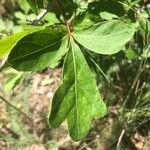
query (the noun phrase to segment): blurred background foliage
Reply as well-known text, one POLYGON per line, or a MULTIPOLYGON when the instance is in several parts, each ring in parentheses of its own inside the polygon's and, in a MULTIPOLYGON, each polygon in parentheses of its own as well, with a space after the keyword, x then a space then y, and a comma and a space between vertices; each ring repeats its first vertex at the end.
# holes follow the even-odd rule
MULTIPOLYGON (((38 150, 53 149, 51 150, 60 149, 84 149, 111 150, 115 149, 126 150, 139 149, 144 150, 148 150, 150 146, 150 131, 149 127, 150 123, 150 52, 150 4, 148 0, 57 0, 61 5, 61 9, 65 17, 69 20, 71 25, 74 15, 76 15, 75 24, 75 29, 79 29, 84 26, 88 26, 101 21, 107 20, 118 19, 134 25, 137 31, 132 40, 118 53, 110 56, 104 55, 99 55, 94 53, 90 53, 99 67, 91 66, 96 70, 98 84, 103 98, 108 106, 108 114, 104 119, 93 122, 93 127, 87 138, 80 142, 76 143, 72 142, 67 135, 66 126, 65 122, 58 130, 50 129, 47 125, 47 115, 53 94, 59 83, 61 76, 60 63, 56 69, 46 69, 37 73, 26 73, 18 72, 11 68, 7 68, 0 73, 0 94, 7 99, 8 103, 0 100, 0 149, 20 150, 21 149, 34 149, 38 150), (100 72, 99 66, 103 72, 103 74, 100 72), (16 107, 17 109, 13 108, 10 104, 16 107)), ((26 18, 31 19, 35 17, 34 13, 35 9, 31 10, 26 0, 0 0, 0 38, 22 31, 25 28, 31 28, 26 18)), ((39 13, 46 7, 50 10, 38 25, 43 25, 47 26, 51 25, 64 24, 62 13, 59 11, 55 0, 44 0, 42 4, 40 0, 38 0, 39 13)))

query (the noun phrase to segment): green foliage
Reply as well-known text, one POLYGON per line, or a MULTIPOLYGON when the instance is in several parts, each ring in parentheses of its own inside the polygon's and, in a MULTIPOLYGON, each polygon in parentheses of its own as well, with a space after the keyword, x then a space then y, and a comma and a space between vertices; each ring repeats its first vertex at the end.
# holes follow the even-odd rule
POLYGON ((39 13, 39 7, 41 4, 43 0, 27 0, 28 3, 34 13, 37 14, 39 13))
POLYGON ((49 28, 43 30, 35 32, 31 34, 26 36, 18 42, 18 44, 12 49, 11 53, 8 58, 8 63, 13 67, 18 70, 27 71, 35 71, 40 70, 49 66, 52 67, 56 65, 59 61, 65 54, 67 50, 67 44, 65 35, 61 30, 59 31, 58 29, 54 30, 50 29, 52 28, 47 29, 49 28))
POLYGON ((91 2, 88 7, 88 8, 90 12, 91 13, 95 15, 99 16, 101 12, 106 12, 119 17, 123 16, 126 12, 124 6, 121 4, 117 2, 119 1, 107 0, 106 1, 102 1, 98 2, 99 1, 93 2, 91 2))
POLYGON ((29 12, 30 8, 26 0, 18 0, 18 3, 21 8, 25 13, 26 14, 29 12))
POLYGON ((3 36, 5 37, 1 39, 0 42, 1 51, 0 52, 0 58, 4 57, 4 56, 8 55, 8 54, 19 41, 20 40, 27 35, 29 35, 34 32, 41 30, 46 27, 34 26, 33 27, 26 25, 28 26, 24 26, 24 30, 23 31, 18 33, 18 32, 15 34, 7 36, 3 36))
MULTIPOLYGON (((14 68, 18 70, 27 71, 34 71, 42 69, 48 66, 52 67, 56 63, 67 53, 64 64, 64 74, 63 81, 60 87, 57 91, 53 99, 53 103, 50 118, 50 125, 53 127, 57 127, 67 118, 68 122, 68 126, 71 137, 75 140, 79 140, 86 136, 90 129, 93 118, 98 118, 103 117, 106 112, 106 107, 100 97, 97 89, 96 84, 95 78, 88 65, 84 56, 79 47, 75 42, 71 35, 70 36, 71 40, 67 39, 65 32, 62 32, 61 28, 57 28, 55 29, 47 28, 43 30, 35 32, 22 38, 13 48, 8 58, 8 63, 14 68)), ((104 54, 112 54, 119 51, 124 44, 133 36, 134 30, 130 26, 123 23, 119 21, 109 21, 101 25, 95 25, 84 30, 76 31, 78 32, 73 33, 73 37, 81 44, 87 48, 96 52, 104 54), (107 44, 108 40, 112 42, 111 47, 107 44), (122 32, 122 28, 124 29, 122 32)))
POLYGON ((21 39, 25 36, 30 34, 31 33, 35 31, 34 29, 33 31, 31 30, 29 31, 24 31, 13 35, 9 36, 8 37, 1 40, 0 41, 0 48, 1 46, 0 54, 0 58, 6 56, 13 48, 19 41, 21 39))
POLYGON ((133 37, 135 30, 127 24, 124 23, 119 21, 108 21, 106 22, 105 22, 97 24, 85 29, 86 30, 76 31, 74 34, 75 39, 82 45, 86 48, 97 53, 104 54, 112 54, 116 53, 121 50, 122 47, 133 37))
POLYGON ((23 77, 23 72, 19 72, 15 70, 12 68, 7 68, 5 69, 4 69, 3 73, 8 75, 8 78, 4 86, 5 91, 7 92, 11 92, 16 86, 17 85, 18 85, 23 77))
POLYGON ((69 131, 71 136, 73 140, 79 140, 86 136, 91 127, 91 123, 94 118, 98 118, 103 117, 106 113, 106 107, 99 94, 96 84, 95 76, 94 75, 90 69, 82 52, 78 45, 72 41, 71 40, 71 45, 66 57, 64 64, 63 73, 64 74, 62 82, 59 88, 54 95, 52 107, 50 118, 49 120, 52 127, 58 127, 67 117, 69 131))
MULTIPOLYGON (((38 25, 44 24, 41 28, 30 32, 31 25, 28 30, 24 31, 1 40, 0 43, 0 56, 2 57, 9 53, 7 61, 7 64, 16 69, 22 71, 36 71, 44 69, 47 67, 52 67, 56 66, 61 62, 63 62, 63 76, 62 81, 54 96, 50 115, 48 120, 51 127, 59 127, 66 118, 67 120, 69 132, 72 139, 76 141, 80 140, 86 136, 91 127, 92 119, 101 118, 106 114, 106 106, 99 93, 95 76, 93 66, 91 68, 91 56, 101 54, 108 55, 112 55, 112 58, 117 60, 117 54, 113 55, 123 50, 128 46, 128 50, 125 54, 127 59, 131 60, 138 57, 138 52, 134 52, 137 47, 130 44, 126 45, 132 38, 136 31, 134 22, 135 17, 128 17, 135 12, 129 8, 128 9, 123 5, 117 1, 103 1, 91 2, 83 1, 81 5, 79 1, 55 1, 51 0, 48 14, 40 20, 38 25), (64 23, 66 23, 66 30, 65 27, 64 23)), ((26 0, 35 14, 39 14, 40 9, 43 5, 43 1, 31 0, 26 0)), ((145 22, 144 29, 140 29, 143 36, 145 29, 149 23, 145 22)), ((26 14, 30 11, 22 7, 22 8, 26 14)), ((139 51, 146 48, 142 42, 143 46, 139 51)), ((148 44, 148 34, 145 38, 148 44)))

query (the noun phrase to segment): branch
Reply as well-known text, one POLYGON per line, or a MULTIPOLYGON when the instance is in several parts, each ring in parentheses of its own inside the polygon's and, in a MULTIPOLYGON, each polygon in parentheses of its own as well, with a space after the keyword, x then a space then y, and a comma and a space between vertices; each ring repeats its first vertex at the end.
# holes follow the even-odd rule
POLYGON ((116 150, 119 150, 120 145, 123 137, 125 133, 125 130, 123 129, 120 135, 117 143, 116 150))
POLYGON ((4 97, 0 95, 0 99, 10 106, 11 107, 13 108, 22 114, 27 118, 28 118, 28 120, 32 121, 32 119, 25 113, 19 109, 15 106, 8 102, 4 97))
POLYGON ((34 123, 32 119, 33 118, 31 118, 25 113, 21 110, 15 106, 13 105, 9 102, 2 96, 0 94, 0 99, 3 101, 11 107, 22 114, 23 115, 28 119, 29 123, 33 129, 36 139, 38 139, 38 134, 37 136, 38 131, 34 125, 34 123))
POLYGON ((63 11, 62 11, 58 1, 56 0, 55 1, 55 2, 60 13, 62 14, 64 21, 65 22, 68 33, 69 39, 72 35, 69 25, 68 20, 66 19, 64 14, 63 11))
POLYGON ((34 25, 39 23, 44 16, 48 13, 48 9, 43 9, 43 11, 36 16, 36 17, 32 19, 26 18, 26 21, 30 24, 34 25))

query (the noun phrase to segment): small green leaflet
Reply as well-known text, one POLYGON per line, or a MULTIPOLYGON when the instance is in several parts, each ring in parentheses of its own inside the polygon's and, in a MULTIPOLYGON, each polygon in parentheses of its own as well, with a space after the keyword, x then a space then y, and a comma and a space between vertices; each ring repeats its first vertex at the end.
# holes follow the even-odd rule
POLYGON ((58 127, 67 117, 68 126, 71 138, 76 141, 81 139, 85 137, 90 129, 91 127, 92 120, 95 118, 99 118, 103 117, 106 113, 106 107, 100 96, 97 86, 94 74, 92 72, 90 69, 82 52, 78 45, 73 41, 71 41, 71 45, 66 57, 65 63, 64 64, 64 68, 63 72, 64 74, 62 82, 55 94, 53 100, 51 113, 49 119, 50 125, 53 127, 58 127))
POLYGON ((87 49, 100 54, 113 54, 119 52, 124 45, 133 37, 135 30, 129 25, 121 21, 115 20, 110 20, 112 21, 108 21, 101 23, 97 24, 83 30, 78 31, 74 32, 74 34, 73 35, 76 40, 87 49))
POLYGON ((68 45, 68 41, 65 34, 61 31, 57 29, 56 30, 49 28, 43 30, 35 32, 22 38, 12 50, 8 58, 8 63, 14 68, 21 71, 37 71, 49 66, 50 67, 54 66, 65 54, 68 50, 67 45, 68 45))

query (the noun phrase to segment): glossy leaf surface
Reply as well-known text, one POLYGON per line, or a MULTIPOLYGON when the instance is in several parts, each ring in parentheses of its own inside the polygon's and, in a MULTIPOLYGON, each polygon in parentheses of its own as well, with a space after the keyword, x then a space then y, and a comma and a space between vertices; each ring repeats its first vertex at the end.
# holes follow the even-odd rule
POLYGON ((73 42, 75 41, 72 41, 70 49, 66 57, 63 73, 64 73, 62 82, 60 86, 56 92, 53 99, 52 108, 49 120, 51 126, 54 127, 58 127, 67 117, 68 126, 70 134, 73 140, 77 141, 85 137, 90 129, 91 127, 92 120, 95 118, 99 118, 103 117, 106 113, 106 109, 105 105, 100 96, 96 83, 95 77, 93 73, 90 69, 82 52, 78 45, 73 42))
POLYGON ((63 33, 63 32, 57 29, 56 30, 46 29, 45 29, 40 31, 32 33, 33 34, 28 35, 19 41, 17 44, 12 50, 8 58, 8 63, 14 68, 18 70, 27 71, 35 71, 43 69, 48 66, 50 67, 54 65, 64 56, 68 49, 67 46, 68 42, 67 39, 63 33))
POLYGON ((110 20, 112 21, 109 21, 97 24, 92 26, 88 28, 83 30, 77 31, 74 34, 74 38, 82 45, 86 48, 97 53, 102 54, 112 54, 116 53, 121 50, 122 47, 131 39, 134 34, 135 30, 130 26, 127 24, 120 21, 114 20, 110 20))

